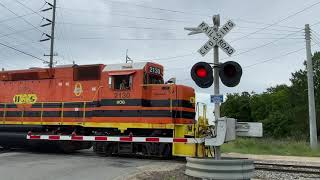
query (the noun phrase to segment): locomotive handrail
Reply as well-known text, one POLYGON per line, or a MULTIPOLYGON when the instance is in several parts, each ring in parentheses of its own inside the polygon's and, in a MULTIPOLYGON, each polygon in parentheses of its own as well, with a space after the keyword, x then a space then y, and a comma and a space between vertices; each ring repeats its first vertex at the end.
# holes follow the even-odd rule
POLYGON ((99 92, 100 89, 104 87, 103 86, 99 86, 97 90, 96 91, 95 96, 94 94, 93 98, 91 102, 93 102, 99 92))
POLYGON ((84 102, 83 109, 83 124, 85 122, 86 112, 86 102, 84 102))
POLYGON ((6 111, 7 105, 8 104, 4 103, 3 117, 3 124, 5 124, 6 115, 6 111))
POLYGON ((173 107, 172 102, 172 98, 171 94, 172 90, 172 85, 168 86, 170 87, 170 112, 172 112, 172 107, 173 109, 172 105, 173 107))
POLYGON ((21 122, 23 125, 23 121, 25 109, 24 108, 21 112, 21 122))
POLYGON ((40 121, 41 119, 41 125, 43 122, 43 109, 44 103, 42 101, 41 106, 41 110, 40 117, 41 115, 40 121))
POLYGON ((61 126, 63 124, 64 112, 64 102, 60 102, 62 103, 61 106, 61 126))

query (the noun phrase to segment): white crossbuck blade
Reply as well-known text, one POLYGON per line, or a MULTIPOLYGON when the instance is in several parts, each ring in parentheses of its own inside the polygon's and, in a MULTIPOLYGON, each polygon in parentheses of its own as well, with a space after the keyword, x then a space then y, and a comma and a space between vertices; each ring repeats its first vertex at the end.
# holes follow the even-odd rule
POLYGON ((187 30, 192 31, 187 35, 191 35, 201 33, 205 33, 210 39, 197 51, 203 56, 204 56, 216 45, 218 45, 224 52, 230 56, 235 52, 235 49, 228 44, 223 38, 223 37, 235 27, 235 24, 230 20, 225 24, 216 32, 214 29, 204 22, 202 22, 199 26, 195 28, 191 27, 189 28, 185 28, 185 30, 187 30))
POLYGON ((188 33, 188 35, 190 35, 202 33, 201 28, 200 30, 197 26, 196 28, 192 27, 185 27, 184 29, 192 32, 188 33))

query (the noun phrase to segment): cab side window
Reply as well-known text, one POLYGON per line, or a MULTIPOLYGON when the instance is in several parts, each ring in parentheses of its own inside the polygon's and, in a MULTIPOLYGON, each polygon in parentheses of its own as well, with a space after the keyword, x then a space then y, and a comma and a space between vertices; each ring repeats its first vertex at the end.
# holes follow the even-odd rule
POLYGON ((114 89, 117 90, 130 90, 132 87, 132 76, 128 75, 120 75, 112 77, 114 78, 114 89))

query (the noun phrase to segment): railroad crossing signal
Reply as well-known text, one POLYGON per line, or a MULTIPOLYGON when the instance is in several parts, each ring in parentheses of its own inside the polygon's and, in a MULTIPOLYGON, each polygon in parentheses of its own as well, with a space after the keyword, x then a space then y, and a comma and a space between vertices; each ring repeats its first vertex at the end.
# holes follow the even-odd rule
MULTIPOLYGON (((218 29, 220 23, 219 16, 214 16, 213 19, 215 26, 211 27, 206 23, 204 21, 197 26, 199 27, 189 27, 184 29, 191 31, 188 35, 198 34, 199 33, 203 33, 207 35, 210 39, 197 51, 201 56, 205 56, 213 47, 218 46, 230 57, 236 50, 226 42, 223 38, 228 33, 235 27, 235 23, 230 20, 225 23, 222 27, 218 29)), ((219 72, 215 75, 219 75, 220 77, 223 84, 228 87, 233 87, 239 84, 242 74, 242 69, 240 65, 234 61, 230 61, 220 64, 219 63, 218 56, 216 61, 214 63, 214 68, 219 72)), ((191 70, 191 77, 199 87, 203 88, 207 88, 211 86, 213 82, 212 70, 210 64, 203 62, 199 62, 194 65, 191 70), (209 69, 211 69, 209 76, 209 69)), ((218 79, 219 77, 214 77, 218 79)), ((216 50, 218 51, 218 47, 216 50)), ((214 83, 218 83, 218 81, 214 83)))

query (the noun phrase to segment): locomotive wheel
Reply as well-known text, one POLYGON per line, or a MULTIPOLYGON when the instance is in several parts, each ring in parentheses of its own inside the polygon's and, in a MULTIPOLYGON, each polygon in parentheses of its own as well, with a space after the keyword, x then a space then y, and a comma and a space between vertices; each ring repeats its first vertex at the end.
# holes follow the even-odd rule
POLYGON ((172 158, 172 145, 170 144, 165 144, 165 147, 163 151, 162 152, 163 157, 168 159, 172 158))
POLYGON ((107 143, 104 145, 105 149, 104 147, 104 152, 106 156, 112 156, 113 152, 114 152, 116 143, 107 143))
POLYGON ((100 155, 104 155, 103 147, 103 143, 99 142, 95 142, 93 145, 93 149, 96 154, 100 155))

